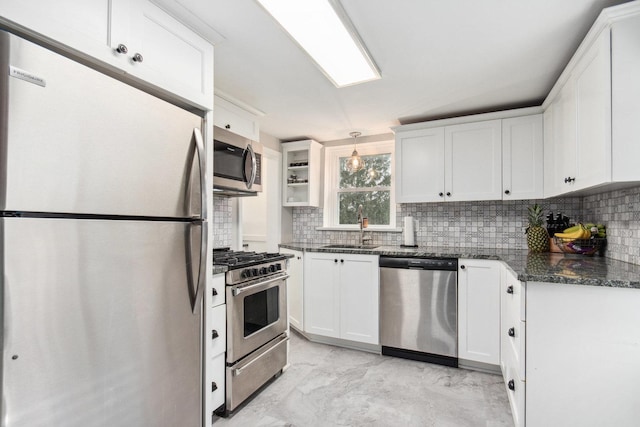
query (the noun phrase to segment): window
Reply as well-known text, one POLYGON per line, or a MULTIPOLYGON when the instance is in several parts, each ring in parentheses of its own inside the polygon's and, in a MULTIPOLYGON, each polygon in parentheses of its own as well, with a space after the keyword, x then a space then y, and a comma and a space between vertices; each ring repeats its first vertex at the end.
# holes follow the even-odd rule
POLYGON ((353 150, 353 145, 325 148, 326 176, 325 174, 324 221, 324 227, 358 228, 357 213, 359 204, 363 206, 363 214, 368 220, 370 228, 375 229, 395 228, 395 202, 393 188, 393 141, 380 143, 360 144, 357 149, 365 164, 365 168, 355 173, 350 173, 346 168, 346 162, 353 150))

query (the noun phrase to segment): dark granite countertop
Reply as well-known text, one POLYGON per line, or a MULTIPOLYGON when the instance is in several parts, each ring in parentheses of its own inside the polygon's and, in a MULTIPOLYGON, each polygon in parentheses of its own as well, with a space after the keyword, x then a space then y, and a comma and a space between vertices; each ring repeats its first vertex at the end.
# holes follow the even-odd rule
POLYGON ((228 271, 228 267, 227 266, 219 265, 213 265, 213 273, 211 274, 220 274, 224 273, 228 271))
POLYGON ((345 253, 417 257, 444 257, 495 260, 504 262, 520 281, 529 282, 545 282, 595 286, 633 288, 640 289, 640 265, 631 264, 604 257, 557 253, 532 254, 525 250, 516 250, 481 248, 429 247, 407 248, 396 246, 379 246, 374 249, 335 249, 323 248, 324 244, 310 244, 288 243, 279 245, 282 247, 307 252, 345 253))

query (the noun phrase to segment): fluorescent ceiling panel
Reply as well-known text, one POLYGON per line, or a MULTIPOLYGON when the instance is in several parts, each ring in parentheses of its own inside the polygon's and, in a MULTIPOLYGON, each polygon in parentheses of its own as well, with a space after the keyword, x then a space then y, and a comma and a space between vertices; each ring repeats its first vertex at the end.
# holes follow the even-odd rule
POLYGON ((352 85, 381 78, 380 74, 346 15, 339 4, 332 5, 329 0, 257 0, 280 24, 290 35, 311 57, 331 81, 338 87, 352 85))

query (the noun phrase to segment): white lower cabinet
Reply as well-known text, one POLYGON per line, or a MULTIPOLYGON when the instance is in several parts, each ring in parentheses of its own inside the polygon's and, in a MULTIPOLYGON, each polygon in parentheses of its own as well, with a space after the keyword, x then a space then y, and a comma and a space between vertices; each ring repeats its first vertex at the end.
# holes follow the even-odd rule
POLYGON ((304 257, 303 252, 291 249, 281 248, 280 253, 289 255, 293 255, 293 258, 289 258, 287 271, 290 277, 287 281, 288 313, 290 326, 300 331, 304 331, 304 299, 304 257))
POLYGON ((222 406, 225 402, 225 377, 226 373, 225 368, 225 359, 226 355, 224 352, 208 360, 211 366, 211 384, 205 384, 205 387, 210 395, 210 404, 211 410, 206 413, 212 414, 212 411, 222 406))
POLYGON ((526 282, 526 423, 527 427, 566 426, 594 427, 601 426, 629 427, 638 425, 640 418, 638 387, 640 380, 640 309, 640 290, 636 289, 554 283, 526 282))
POLYGON ((304 258, 305 281, 304 286, 304 331, 321 336, 377 345, 379 341, 378 324, 379 320, 379 272, 377 255, 344 254, 340 253, 318 253, 308 252, 304 258))
POLYGON ((466 259, 459 259, 458 282, 458 355, 461 364, 468 361, 498 366, 500 362, 500 289, 503 264, 499 261, 466 259))
POLYGON ((501 289, 501 315, 500 344, 501 348, 500 357, 500 365, 506 387, 512 414, 515 426, 524 426, 525 402, 525 344, 526 340, 525 313, 525 297, 524 286, 517 279, 510 270, 505 267, 501 289))
POLYGON ((203 380, 205 414, 211 416, 213 412, 225 402, 225 368, 226 346, 226 315, 225 292, 225 274, 216 274, 211 281, 211 286, 205 290, 204 333, 203 341, 204 353, 203 357, 204 363, 203 369, 204 381, 203 380))

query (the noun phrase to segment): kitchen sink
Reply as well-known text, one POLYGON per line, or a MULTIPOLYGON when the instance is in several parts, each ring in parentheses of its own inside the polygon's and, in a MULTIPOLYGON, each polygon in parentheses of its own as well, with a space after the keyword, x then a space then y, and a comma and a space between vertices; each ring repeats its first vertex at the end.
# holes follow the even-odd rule
POLYGON ((370 245, 344 244, 330 244, 332 245, 328 245, 322 246, 322 248, 331 249, 374 249, 378 247, 380 245, 376 245, 368 244, 370 245))

